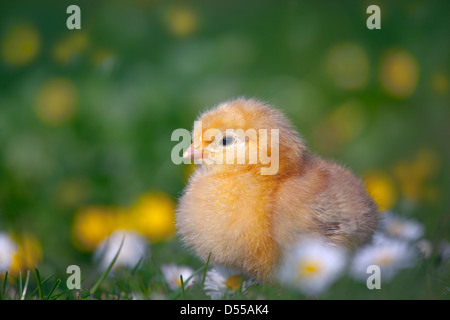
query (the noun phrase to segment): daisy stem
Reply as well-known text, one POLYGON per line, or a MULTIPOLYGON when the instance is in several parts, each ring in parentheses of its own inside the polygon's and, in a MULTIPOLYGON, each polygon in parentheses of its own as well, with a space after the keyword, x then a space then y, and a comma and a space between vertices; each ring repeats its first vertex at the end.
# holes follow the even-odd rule
POLYGON ((37 282, 37 287, 39 295, 39 299, 42 300, 43 298, 42 285, 40 275, 37 267, 35 267, 34 270, 35 270, 35 274, 37 282))

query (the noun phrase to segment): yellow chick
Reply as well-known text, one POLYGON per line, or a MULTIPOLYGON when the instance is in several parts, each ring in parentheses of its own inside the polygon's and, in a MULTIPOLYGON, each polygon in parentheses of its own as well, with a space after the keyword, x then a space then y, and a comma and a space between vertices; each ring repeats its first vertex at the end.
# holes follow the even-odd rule
POLYGON ((326 161, 308 151, 302 139, 283 114, 266 104, 252 99, 241 98, 223 103, 201 115, 195 124, 192 135, 193 142, 183 155, 200 163, 192 175, 180 199, 176 214, 176 224, 181 240, 205 261, 211 252, 210 263, 240 270, 262 282, 274 281, 280 257, 302 236, 321 237, 334 244, 352 249, 370 239, 377 225, 377 207, 367 194, 362 182, 348 170, 337 164, 326 161))

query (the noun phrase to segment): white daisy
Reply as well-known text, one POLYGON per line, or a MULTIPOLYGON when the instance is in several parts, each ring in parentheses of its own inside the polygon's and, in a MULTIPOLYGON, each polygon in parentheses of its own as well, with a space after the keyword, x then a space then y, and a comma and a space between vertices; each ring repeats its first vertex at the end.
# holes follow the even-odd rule
POLYGON ((337 280, 342 273, 346 263, 346 254, 343 248, 329 245, 319 240, 302 240, 286 255, 279 271, 279 279, 281 283, 298 289, 303 293, 307 295, 318 295, 327 289, 333 282, 337 280))
POLYGON ((103 271, 107 268, 119 250, 123 238, 124 240, 123 245, 112 269, 116 269, 120 267, 134 268, 142 258, 149 254, 149 249, 148 242, 145 237, 134 231, 130 230, 117 230, 99 244, 94 253, 94 259, 99 260, 99 266, 103 271))
POLYGON ((380 267, 381 273, 381 280, 387 281, 391 280, 396 273, 400 270, 412 266, 417 258, 417 253, 414 248, 406 241, 398 239, 389 238, 378 234, 372 243, 359 248, 354 255, 350 270, 351 275, 356 279, 366 281, 369 275, 367 273, 367 268, 372 265, 376 265, 380 267))
POLYGON ((422 237, 424 233, 424 226, 415 220, 404 218, 391 213, 387 213, 382 220, 382 225, 387 235, 394 237, 399 238, 410 241, 415 241, 422 237))
POLYGON ((221 299, 228 295, 235 293, 242 285, 242 292, 244 292, 252 285, 256 283, 255 281, 244 276, 241 272, 234 270, 222 267, 214 267, 207 271, 204 285, 204 289, 206 294, 212 298, 210 299, 216 300, 221 299))
POLYGON ((187 279, 193 275, 194 271, 193 269, 187 266, 179 266, 175 264, 171 263, 172 264, 167 264, 161 265, 161 270, 164 278, 168 285, 170 289, 175 290, 181 286, 181 282, 180 275, 182 276, 183 280, 184 287, 186 288, 190 286, 194 283, 195 277, 193 277, 189 280, 187 279))
POLYGON ((17 245, 11 238, 8 234, 4 232, 0 232, 0 273, 4 273, 6 271, 11 267, 13 260, 14 255, 17 253, 17 245))

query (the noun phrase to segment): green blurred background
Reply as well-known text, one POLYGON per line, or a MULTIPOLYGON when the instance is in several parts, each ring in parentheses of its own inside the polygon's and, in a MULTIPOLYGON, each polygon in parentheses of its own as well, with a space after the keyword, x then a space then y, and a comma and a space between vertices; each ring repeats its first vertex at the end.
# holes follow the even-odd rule
MULTIPOLYGON (((426 226, 425 237, 433 242, 449 241, 449 175, 450 39, 450 3, 446 1, 152 1, 2 1, 0 6, 0 230, 13 236, 31 251, 17 264, 24 268, 37 264, 47 272, 62 272, 70 264, 90 264, 93 246, 86 245, 74 229, 80 212, 97 205, 117 218, 146 195, 167 197, 167 208, 163 215, 172 210, 191 170, 190 166, 172 164, 170 154, 176 143, 171 141, 171 132, 178 128, 190 129, 199 112, 224 100, 244 95, 261 99, 281 109, 295 124, 313 151, 344 164, 363 177, 382 208, 416 219, 426 226), (366 8, 373 3, 381 7, 381 30, 368 30, 366 8), (73 3, 81 8, 81 30, 68 30, 66 9, 73 3)), ((157 237, 148 236, 151 242, 175 241, 170 228, 157 237)))

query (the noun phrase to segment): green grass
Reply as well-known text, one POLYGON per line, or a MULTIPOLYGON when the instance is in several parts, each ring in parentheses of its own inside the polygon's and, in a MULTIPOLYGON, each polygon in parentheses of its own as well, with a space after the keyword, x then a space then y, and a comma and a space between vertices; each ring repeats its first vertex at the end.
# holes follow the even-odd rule
MULTIPOLYGON (((82 270, 81 289, 75 289, 69 290, 66 285, 66 281, 69 275, 62 273, 44 274, 38 267, 34 267, 34 272, 27 271, 24 282, 21 271, 16 278, 6 272, 2 277, 2 286, 0 290, 2 300, 119 300, 146 299, 193 300, 211 299, 203 289, 207 270, 211 267, 208 261, 204 264, 188 252, 173 254, 177 247, 177 243, 170 242, 156 245, 151 257, 141 260, 135 268, 129 269, 113 269, 117 254, 103 273, 97 275, 94 267, 90 270, 82 270), (161 264, 167 263, 169 260, 180 265, 187 265, 196 269, 194 274, 190 278, 182 279, 182 285, 176 290, 171 290, 162 276, 160 269, 161 264), (189 286, 184 285, 195 276, 198 280, 189 286), (91 272, 87 276, 82 272, 91 272)), ((388 283, 382 283, 381 290, 368 290, 364 282, 354 280, 347 276, 343 276, 326 291, 318 297, 308 297, 292 289, 284 287, 278 284, 270 285, 256 284, 243 291, 242 284, 235 292, 226 295, 224 299, 254 300, 259 299, 277 300, 318 299, 448 299, 450 294, 450 285, 449 262, 441 261, 438 256, 432 256, 427 259, 420 259, 414 267, 402 271, 388 283)))

